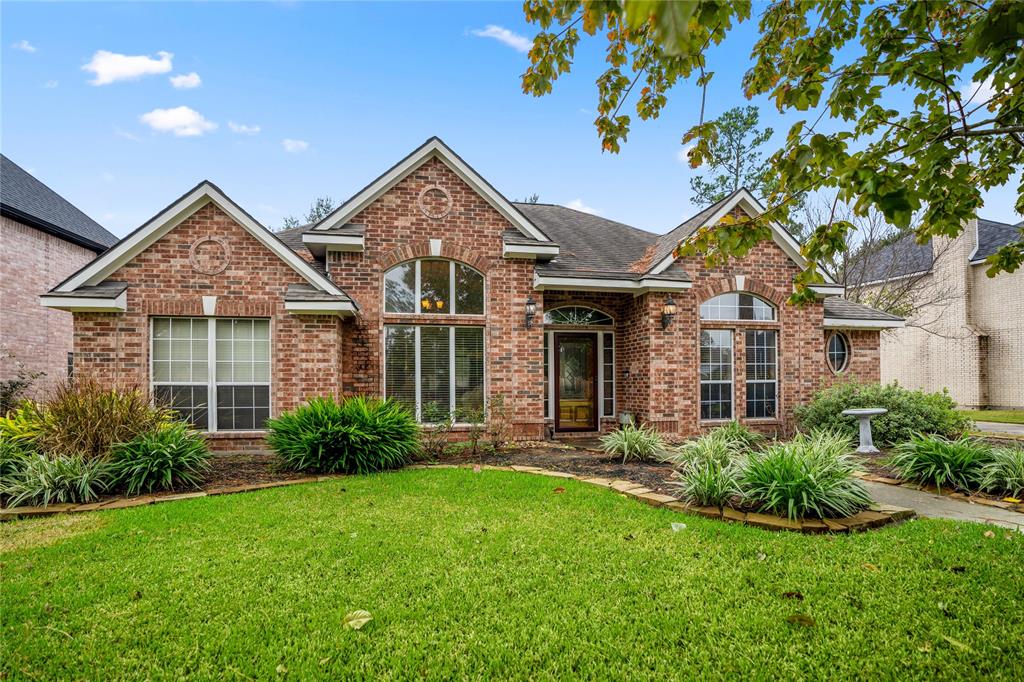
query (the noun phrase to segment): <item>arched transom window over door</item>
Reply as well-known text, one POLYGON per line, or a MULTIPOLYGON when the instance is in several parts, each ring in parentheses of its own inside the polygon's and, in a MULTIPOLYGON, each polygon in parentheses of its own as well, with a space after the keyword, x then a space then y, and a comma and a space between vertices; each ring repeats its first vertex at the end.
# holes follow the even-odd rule
POLYGON ((385 313, 418 314, 484 315, 484 278, 482 274, 470 266, 455 261, 439 259, 420 259, 399 264, 385 272, 384 301, 385 313))
POLYGON ((610 315, 594 308, 578 305, 569 305, 546 310, 544 316, 544 402, 545 418, 554 420, 556 429, 564 431, 596 430, 600 417, 613 417, 615 413, 615 357, 614 320, 610 315))

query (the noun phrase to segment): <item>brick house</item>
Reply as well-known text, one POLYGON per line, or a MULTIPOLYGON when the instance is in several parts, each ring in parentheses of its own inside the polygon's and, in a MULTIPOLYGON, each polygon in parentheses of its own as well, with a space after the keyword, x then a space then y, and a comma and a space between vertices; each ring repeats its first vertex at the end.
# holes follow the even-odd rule
POLYGON ((404 402, 427 424, 451 412, 466 421, 501 394, 516 437, 534 439, 553 433, 607 431, 626 413, 671 434, 685 435, 732 417, 767 430, 791 428, 793 408, 838 373, 878 381, 879 330, 903 324, 900 319, 842 300, 842 287, 829 283, 817 286, 818 302, 799 309, 784 303, 804 262, 795 241, 784 231, 725 268, 707 269, 700 260, 673 258, 673 246, 696 229, 735 211, 755 214, 763 209, 742 189, 662 236, 559 206, 510 202, 440 140, 433 137, 316 224, 272 234, 209 182, 204 181, 42 298, 45 305, 74 312, 76 358, 81 370, 107 379, 142 382, 209 432, 215 446, 234 449, 259 440, 262 421, 315 395, 382 394, 404 402))
POLYGON ((0 154, 0 382, 14 378, 22 370, 42 374, 29 390, 34 396, 65 376, 72 362, 70 355, 73 341, 72 314, 40 306, 38 297, 117 242, 117 238, 66 200, 5 156, 0 154))
POLYGON ((946 389, 961 406, 975 408, 1024 409, 1024 270, 987 277, 985 259, 1003 246, 1021 239, 1024 222, 1013 224, 979 218, 971 221, 957 238, 937 238, 918 245, 910 234, 874 253, 866 270, 859 278, 865 293, 877 295, 884 287, 893 287, 914 304, 905 328, 890 330, 881 336, 881 375, 884 382, 897 381, 904 386, 932 391, 946 389))

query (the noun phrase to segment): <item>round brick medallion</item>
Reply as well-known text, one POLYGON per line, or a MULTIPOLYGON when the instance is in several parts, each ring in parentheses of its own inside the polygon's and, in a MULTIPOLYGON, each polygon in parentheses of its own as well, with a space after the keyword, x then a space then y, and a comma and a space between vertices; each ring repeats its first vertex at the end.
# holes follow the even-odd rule
POLYGON ((191 266, 196 272, 208 275, 215 275, 224 271, 228 265, 228 253, 226 244, 222 239, 212 236, 208 236, 199 239, 191 245, 189 258, 191 266))
POLYGON ((452 199, 447 190, 436 184, 425 187, 419 194, 418 203, 420 209, 423 214, 429 218, 434 219, 441 219, 445 217, 450 213, 452 206, 452 199))

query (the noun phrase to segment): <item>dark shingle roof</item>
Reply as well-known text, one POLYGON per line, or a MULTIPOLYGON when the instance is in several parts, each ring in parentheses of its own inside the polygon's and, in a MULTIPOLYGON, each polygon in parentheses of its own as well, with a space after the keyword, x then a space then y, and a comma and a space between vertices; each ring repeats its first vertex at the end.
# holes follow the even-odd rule
POLYGON ((649 264, 650 269, 655 267, 672 253, 678 243, 704 224, 724 204, 732 199, 742 189, 738 189, 719 201, 709 206, 685 221, 669 232, 657 238, 655 248, 649 264))
POLYGON ((656 241, 657 235, 591 214, 552 204, 517 203, 513 205, 556 244, 560 247, 559 257, 537 268, 550 272, 575 272, 598 271, 606 273, 630 273, 634 263, 642 259, 648 247, 656 241))
POLYGON ((100 252, 118 242, 116 237, 73 205, 5 156, 0 153, 0 206, 4 215, 87 248, 100 252))
POLYGON ((851 266, 851 280, 864 284, 902 277, 929 271, 933 264, 933 252, 931 240, 924 244, 917 243, 915 233, 909 233, 902 236, 892 243, 882 247, 873 253, 860 255, 851 266))
POLYGON ((343 296, 339 296, 328 293, 306 284, 296 284, 294 283, 289 285, 286 293, 284 297, 284 301, 333 301, 352 302, 352 300, 347 294, 343 296))
POLYGON ((108 280, 95 285, 89 285, 81 286, 70 292, 61 292, 59 295, 63 297, 86 298, 93 298, 114 299, 121 295, 128 287, 128 283, 121 281, 112 281, 108 280))
POLYGON ((1024 239, 1024 221, 1015 225, 978 218, 978 247, 973 260, 981 260, 991 255, 1007 244, 1024 239))
POLYGON ((858 320, 901 321, 903 318, 880 311, 863 304, 855 303, 839 297, 829 297, 824 299, 824 317, 832 319, 858 320))

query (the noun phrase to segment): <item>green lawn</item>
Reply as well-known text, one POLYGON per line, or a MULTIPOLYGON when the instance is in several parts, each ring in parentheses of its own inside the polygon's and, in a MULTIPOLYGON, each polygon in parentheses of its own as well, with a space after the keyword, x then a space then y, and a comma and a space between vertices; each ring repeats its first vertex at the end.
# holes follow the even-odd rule
POLYGON ((778 534, 654 509, 601 488, 538 476, 463 470, 419 470, 75 516, 3 524, 0 675, 8 679, 200 678, 205 679, 333 678, 686 678, 765 677, 1022 679, 1024 660, 1024 536, 971 524, 925 521, 843 538, 778 534), (343 615, 354 609, 369 609, 375 619, 359 632, 342 629, 343 615), (680 533, 670 530, 673 520, 688 524, 680 533))
POLYGON ((971 419, 977 421, 1018 424, 1024 424, 1024 410, 961 410, 971 419))

